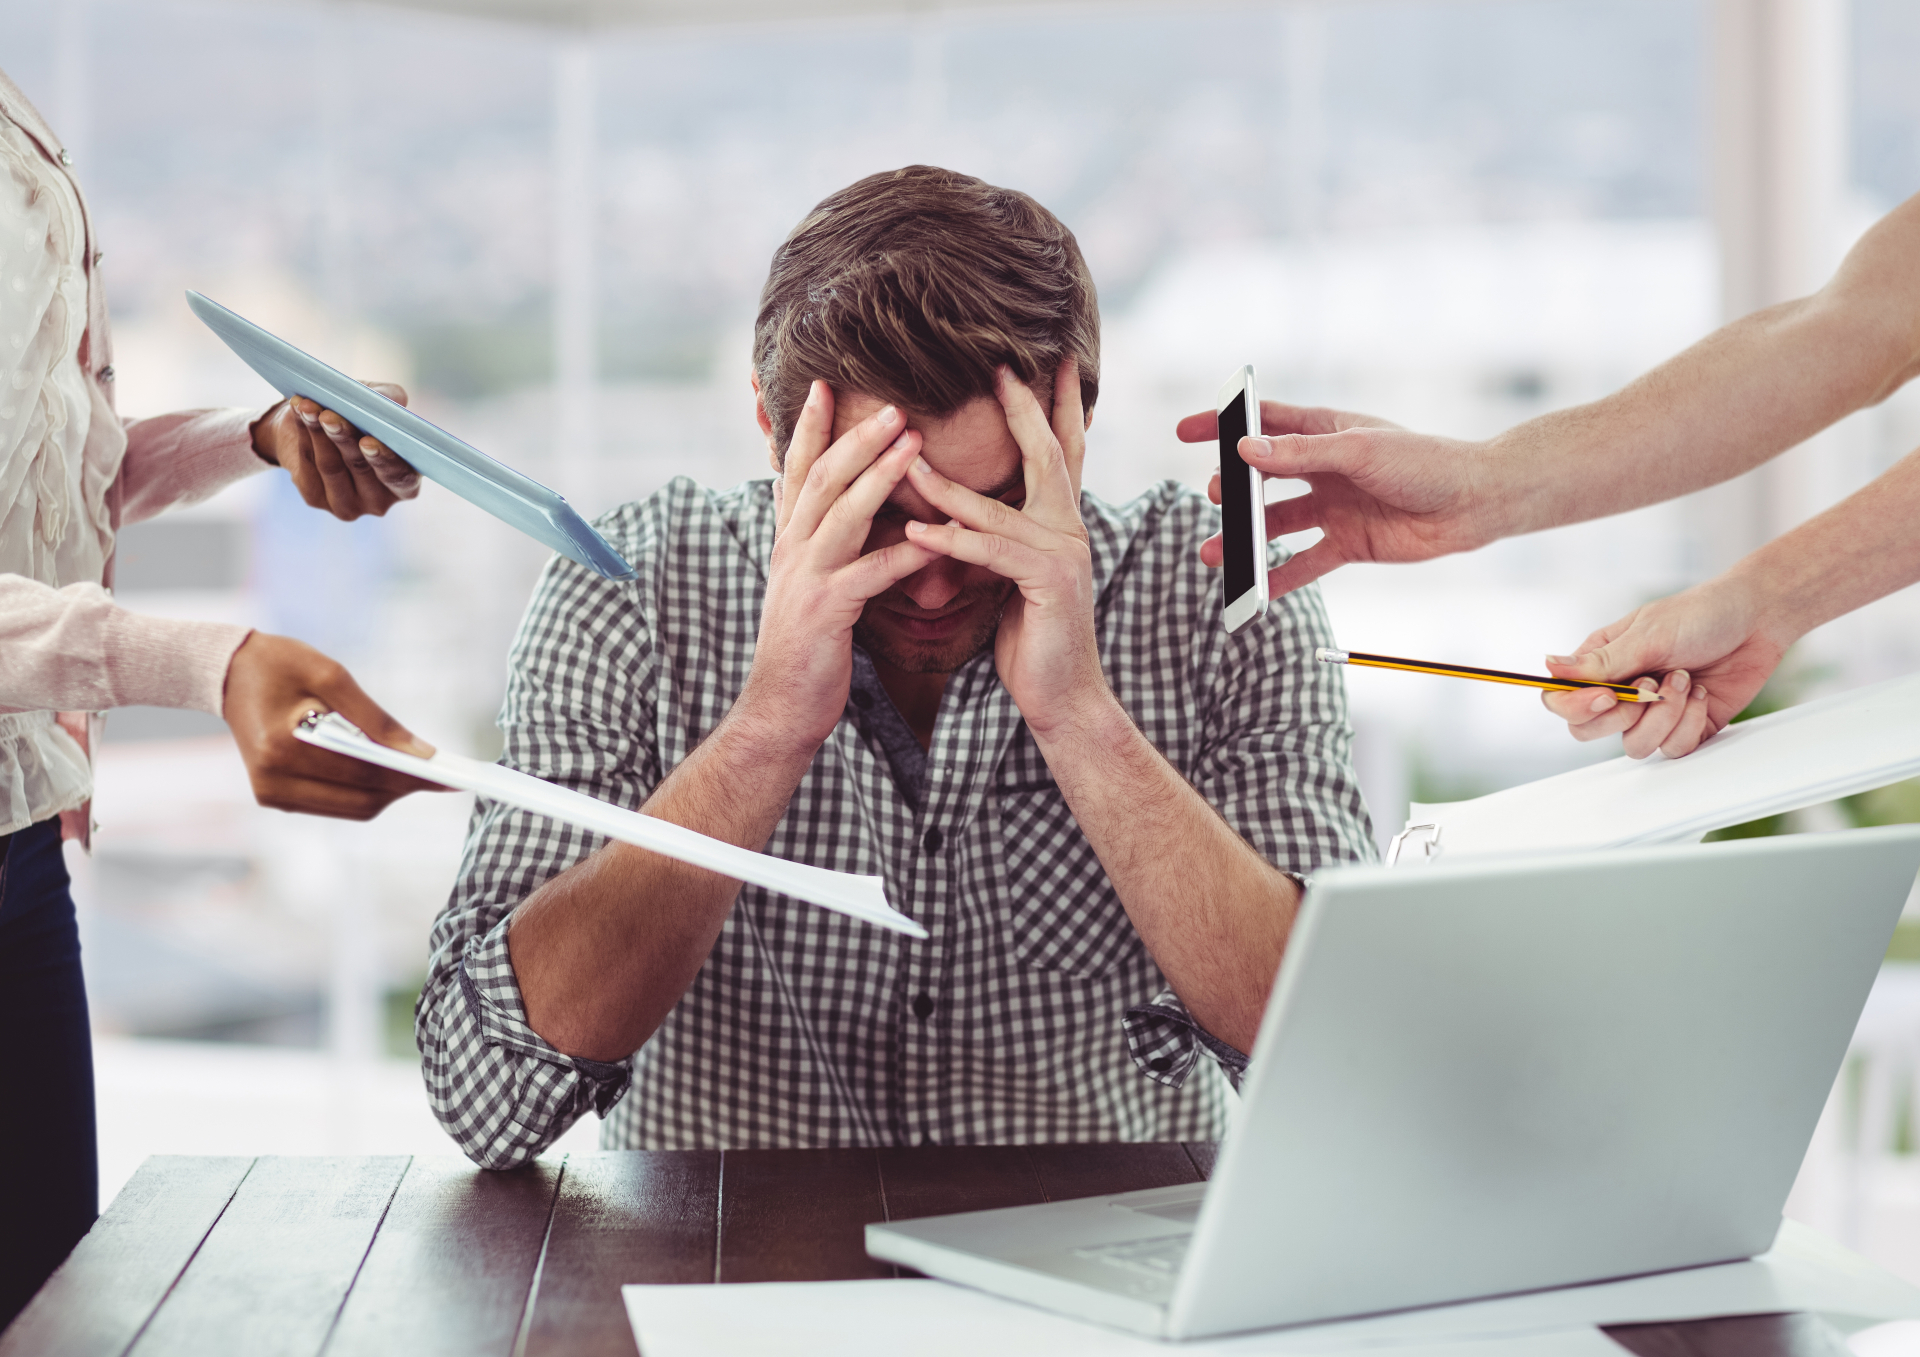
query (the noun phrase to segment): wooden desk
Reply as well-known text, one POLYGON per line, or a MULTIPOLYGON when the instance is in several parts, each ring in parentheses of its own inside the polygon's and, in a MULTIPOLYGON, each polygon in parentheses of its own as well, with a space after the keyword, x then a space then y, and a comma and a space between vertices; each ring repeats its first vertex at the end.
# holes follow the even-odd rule
MULTIPOLYGON (((267 1158, 157 1157, 148 1161, 0 1342, 0 1357, 217 1354, 353 1357, 357 1354, 635 1357, 618 1286, 632 1281, 685 1283, 885 1277, 896 1271, 865 1256, 861 1228, 868 1222, 1200 1181, 1212 1169, 1212 1145, 1107 1145, 794 1151, 638 1152, 579 1155, 506 1174, 480 1172, 456 1157, 267 1158)), ((1782 1315, 1609 1329, 1623 1349, 1650 1357, 1845 1357, 1840 1336, 1812 1315, 1782 1315)))

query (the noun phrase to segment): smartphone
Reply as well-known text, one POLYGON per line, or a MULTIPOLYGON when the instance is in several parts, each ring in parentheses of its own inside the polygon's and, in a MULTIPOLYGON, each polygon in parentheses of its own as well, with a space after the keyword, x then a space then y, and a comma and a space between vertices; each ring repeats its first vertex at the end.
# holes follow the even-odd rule
POLYGON ((1262 474, 1239 457, 1239 440, 1261 429, 1254 369, 1245 365, 1221 388, 1217 400, 1221 495, 1223 565, 1223 622, 1231 633, 1265 612, 1269 600, 1262 474))

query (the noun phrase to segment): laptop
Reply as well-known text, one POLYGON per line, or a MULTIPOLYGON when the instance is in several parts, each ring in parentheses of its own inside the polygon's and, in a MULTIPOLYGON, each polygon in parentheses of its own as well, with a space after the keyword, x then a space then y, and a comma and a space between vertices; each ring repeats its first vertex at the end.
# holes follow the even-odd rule
POLYGON ((1342 1318, 1745 1259, 1772 1246, 1783 1207, 1920 864, 1920 825, 1850 832, 1438 865, 1423 869, 1341 868, 1314 877, 1272 994, 1235 1115, 1209 1183, 867 1226, 868 1253, 940 1278, 1121 1329, 1175 1340, 1342 1318))

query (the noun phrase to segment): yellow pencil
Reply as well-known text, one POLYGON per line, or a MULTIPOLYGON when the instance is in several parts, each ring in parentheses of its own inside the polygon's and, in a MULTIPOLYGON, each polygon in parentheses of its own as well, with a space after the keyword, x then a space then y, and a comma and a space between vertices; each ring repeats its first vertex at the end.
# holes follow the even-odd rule
POLYGON ((1649 693, 1628 684, 1592 681, 1570 681, 1549 677, 1324 648, 1317 648, 1316 659, 1324 663, 1347 664, 1532 687, 1553 691, 1574 691, 1593 688, 1607 689, 1624 701, 1651 702, 1665 700, 1657 693, 1649 693))

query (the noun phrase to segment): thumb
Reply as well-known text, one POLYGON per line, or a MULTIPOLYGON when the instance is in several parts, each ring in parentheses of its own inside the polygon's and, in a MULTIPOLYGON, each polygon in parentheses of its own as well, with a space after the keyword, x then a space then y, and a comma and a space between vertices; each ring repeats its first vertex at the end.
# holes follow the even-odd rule
POLYGON ((434 748, 414 735, 365 694, 351 675, 341 670, 336 678, 315 685, 319 697, 378 743, 424 759, 431 759, 436 752, 434 748))
POLYGON ((1667 657, 1661 654, 1633 629, 1629 628, 1619 636, 1596 645, 1591 644, 1576 656, 1546 656, 1546 662, 1550 672, 1557 678, 1601 682, 1626 682, 1643 675, 1660 673, 1671 666, 1664 663, 1667 657))
POLYGON ((1292 478, 1322 471, 1351 476, 1365 452, 1372 435, 1370 431, 1351 430, 1344 432, 1318 435, 1288 434, 1244 437, 1238 446, 1242 459, 1267 475, 1292 478))

